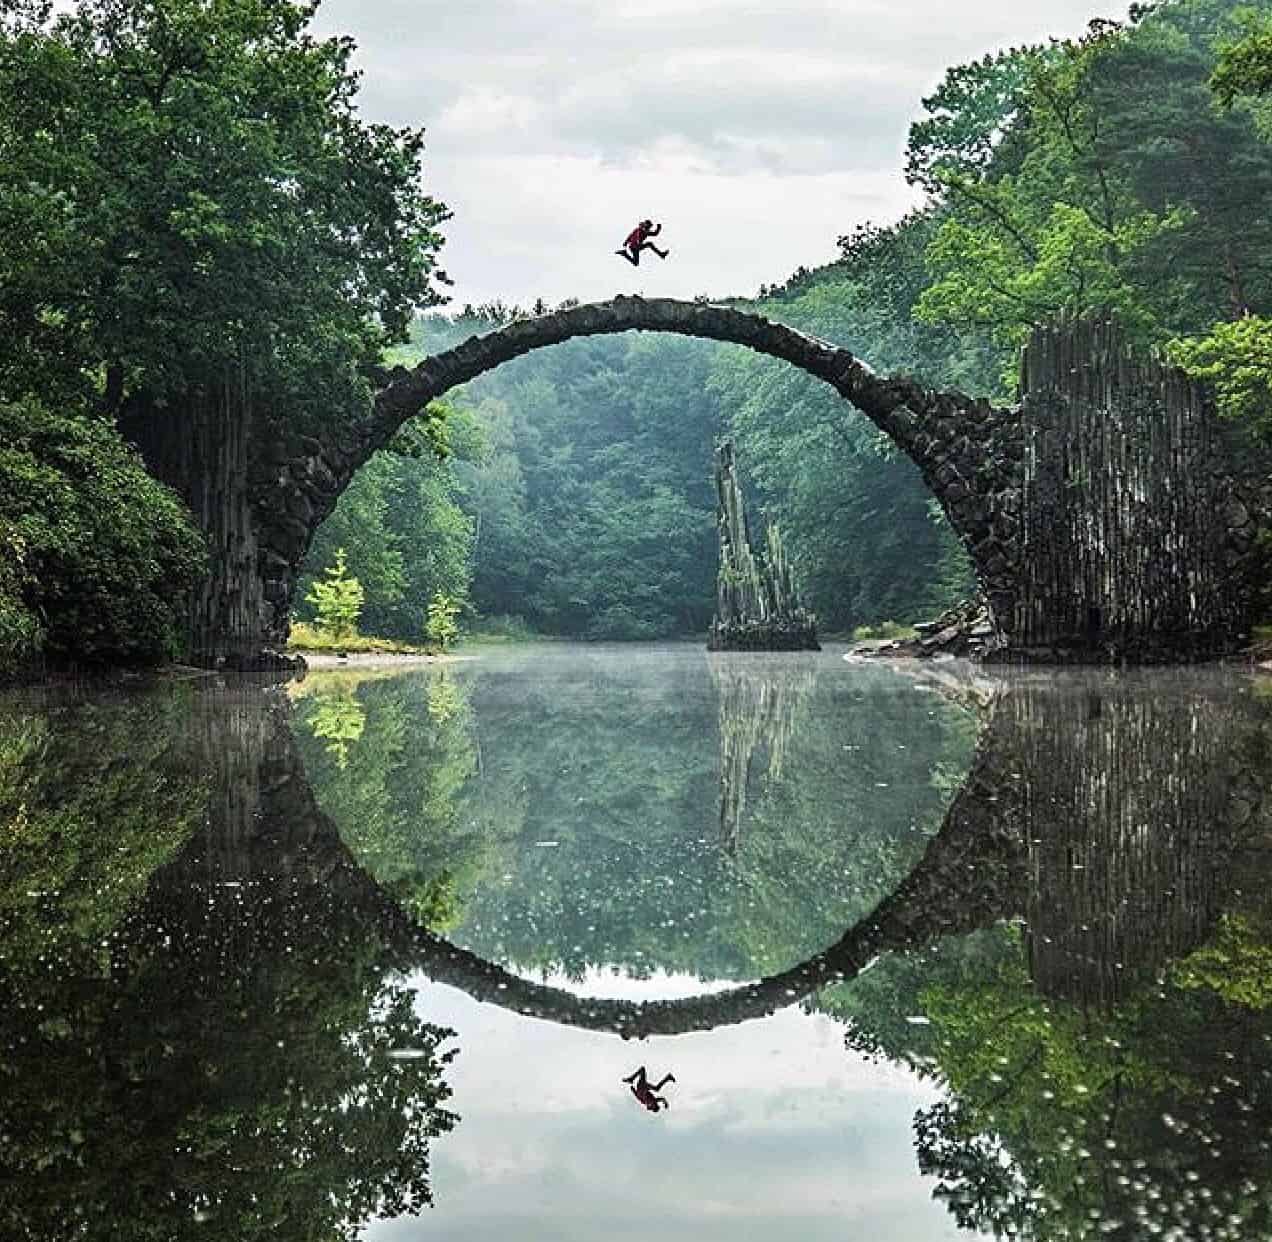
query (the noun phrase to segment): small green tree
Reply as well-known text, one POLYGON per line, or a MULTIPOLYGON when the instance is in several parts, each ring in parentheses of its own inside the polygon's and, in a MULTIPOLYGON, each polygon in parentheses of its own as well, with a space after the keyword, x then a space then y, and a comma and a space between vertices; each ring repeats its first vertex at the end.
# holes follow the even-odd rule
POLYGON ((461 607, 459 601, 439 591, 433 597, 428 606, 426 628, 426 635, 444 649, 457 639, 459 629, 456 619, 461 607))
POLYGON ((315 607, 317 614, 316 624, 322 632, 338 639, 356 637, 358 622, 364 603, 364 591, 360 582, 347 572, 345 548, 336 549, 336 563, 325 570, 326 581, 315 582, 305 600, 315 607))

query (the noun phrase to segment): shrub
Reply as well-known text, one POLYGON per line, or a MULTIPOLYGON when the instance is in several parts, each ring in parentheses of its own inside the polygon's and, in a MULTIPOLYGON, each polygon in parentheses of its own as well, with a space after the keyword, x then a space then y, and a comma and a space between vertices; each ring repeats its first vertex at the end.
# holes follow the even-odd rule
POLYGON ((461 609, 459 601, 439 591, 433 597, 428 606, 425 630, 427 636, 444 650, 458 637, 459 629, 456 619, 461 609))
POLYGON ((127 663, 151 662, 178 655, 184 640, 188 593, 205 566, 206 546, 179 497, 147 474, 138 456, 106 421, 51 412, 33 398, 0 404, 0 663, 15 663, 41 649, 56 660, 127 663))
POLYGON ((336 563, 325 570, 326 581, 316 581, 305 599, 315 607, 317 614, 316 623, 319 630, 336 639, 352 638, 357 635, 357 628, 366 595, 359 581, 347 572, 345 548, 336 549, 336 563))

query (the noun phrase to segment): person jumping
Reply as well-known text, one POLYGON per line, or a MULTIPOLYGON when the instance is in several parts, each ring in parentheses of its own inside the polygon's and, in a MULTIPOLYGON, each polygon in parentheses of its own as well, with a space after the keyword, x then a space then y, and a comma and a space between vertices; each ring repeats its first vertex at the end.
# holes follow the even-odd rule
POLYGON ((622 247, 614 253, 623 257, 634 266, 638 266, 641 252, 646 249, 651 250, 661 258, 666 259, 669 253, 669 249, 660 249, 649 239, 661 233, 661 223, 655 226, 651 220, 646 219, 639 222, 625 240, 622 247))
POLYGON ((655 1093, 664 1087, 666 1083, 676 1081, 674 1075, 668 1072, 659 1083, 651 1085, 647 1080, 645 1067, 641 1066, 631 1075, 621 1080, 629 1085, 632 1093, 639 1102, 650 1111, 655 1113, 669 1107, 668 1101, 655 1093))

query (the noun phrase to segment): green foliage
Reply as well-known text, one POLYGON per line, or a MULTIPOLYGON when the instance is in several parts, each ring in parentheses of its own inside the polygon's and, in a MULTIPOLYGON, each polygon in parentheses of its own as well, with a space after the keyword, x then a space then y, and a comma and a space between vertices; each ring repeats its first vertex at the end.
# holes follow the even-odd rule
POLYGON ((1211 941, 1174 966, 1171 976, 1176 985, 1185 989, 1209 989, 1229 1003, 1261 1011, 1272 1007, 1272 936, 1266 917, 1257 918, 1245 913, 1232 913, 1221 918, 1211 941))
POLYGON ((1272 290, 1262 257, 1272 242, 1272 221, 1264 209, 1272 184, 1272 149, 1261 142, 1248 112, 1220 108, 1208 86, 1218 46, 1237 25, 1237 6, 1229 0, 1181 0, 1134 11, 1130 24, 1094 23, 1086 36, 951 70, 939 92, 926 102, 930 115, 912 128, 907 166, 910 177, 931 192, 936 229, 926 255, 933 278, 916 303, 917 315, 930 322, 985 327, 1004 350, 1004 375, 1012 369, 1011 350, 1033 322, 1059 313, 1112 309, 1142 340, 1162 342, 1264 306, 1272 290))
POLYGON ((461 609, 459 601, 439 592, 429 603, 427 618, 425 629, 428 637, 438 644, 443 650, 452 644, 459 635, 459 629, 456 619, 461 609))
POLYGON ((1241 38, 1221 45, 1217 62, 1209 84, 1222 103, 1231 106, 1239 96, 1254 95, 1265 95, 1272 91, 1272 18, 1252 8, 1243 13, 1244 32, 1241 38))
POLYGON ((306 598, 316 609, 318 629, 333 639, 355 637, 364 601, 364 591, 359 581, 348 574, 344 549, 339 547, 336 551, 335 564, 327 568, 325 581, 315 582, 306 598))
POLYGON ((352 40, 315 37, 310 28, 317 5, 258 0, 87 0, 52 16, 8 6, 0 30, 0 315, 0 397, 27 391, 105 394, 111 407, 170 417, 193 397, 245 382, 262 416, 318 426, 363 410, 371 390, 361 370, 377 362, 384 345, 402 336, 414 307, 435 301, 437 229, 448 213, 421 190, 422 131, 366 123, 358 116, 352 40))
POLYGON ((439 457, 431 445, 418 445, 409 452, 378 453, 357 475, 332 514, 317 530, 300 584, 301 595, 309 594, 322 566, 331 564, 337 548, 345 547, 350 571, 363 585, 365 593, 364 629, 405 640, 419 640, 428 603, 439 593, 466 604, 471 580, 475 522, 461 509, 457 465, 481 453, 480 433, 468 412, 458 410, 447 416, 447 457, 439 457))
POLYGON ((1266 443, 1272 443, 1272 318, 1248 316, 1234 322, 1217 323, 1206 335, 1177 340, 1171 344, 1171 358, 1191 374, 1212 384, 1216 393, 1221 414, 1241 424, 1266 443))
MULTIPOLYGON (((710 454, 718 422, 716 407, 702 391, 711 345, 701 342, 634 335, 615 339, 576 341, 517 360, 470 384, 456 404, 470 413, 476 432, 476 452, 455 454, 455 501, 471 519, 472 603, 479 614, 519 616, 538 632, 593 638, 637 638, 705 630, 714 596, 714 500, 709 481, 710 454)), ((508 307, 492 307, 419 322, 418 352, 436 352, 463 336, 497 327, 509 317, 508 307)), ((440 580, 434 589, 458 597, 462 593, 440 580)))
POLYGON ((183 636, 187 596, 204 564, 204 545, 178 498, 148 475, 135 454, 106 422, 55 414, 32 399, 0 404, 0 545, 11 553, 0 570, 0 655, 24 656, 40 648, 53 658, 124 662, 153 661, 178 654, 183 636))
POLYGON ((0 675, 20 667, 34 658, 43 646, 44 632, 39 618, 25 600, 25 594, 31 583, 25 544, 6 524, 0 524, 0 675))

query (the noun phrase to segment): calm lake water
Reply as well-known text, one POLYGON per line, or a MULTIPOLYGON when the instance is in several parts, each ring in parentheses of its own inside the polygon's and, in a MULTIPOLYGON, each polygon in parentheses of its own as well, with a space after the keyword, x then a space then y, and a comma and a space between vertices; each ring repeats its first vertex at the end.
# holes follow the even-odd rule
POLYGON ((1219 671, 985 674, 952 664, 902 670, 819 655, 710 657, 695 646, 554 646, 485 651, 476 659, 402 672, 351 668, 280 687, 202 679, 129 692, 30 691, 0 695, 0 1238, 27 1239, 707 1239, 1272 1239, 1272 697, 1247 676, 1219 671), (623 1080, 643 1065, 668 1105, 651 1112, 623 1080))

